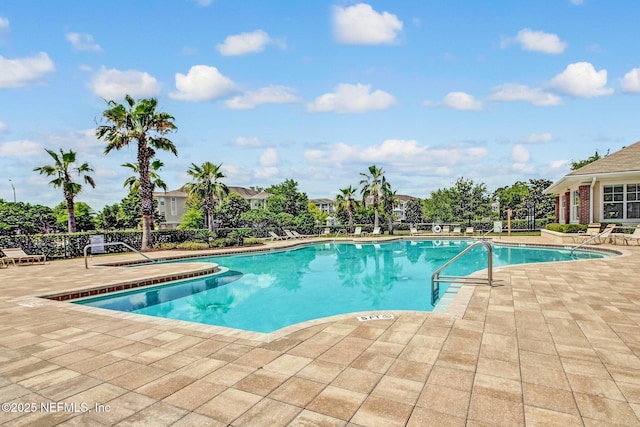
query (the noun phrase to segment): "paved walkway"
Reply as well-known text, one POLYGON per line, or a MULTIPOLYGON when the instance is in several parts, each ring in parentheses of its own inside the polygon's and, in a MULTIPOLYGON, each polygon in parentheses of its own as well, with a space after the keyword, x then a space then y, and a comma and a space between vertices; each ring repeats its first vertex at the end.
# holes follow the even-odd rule
MULTIPOLYGON (((106 311, 38 298, 34 296, 167 274, 165 265, 130 268, 93 266, 85 271, 82 260, 55 261, 43 266, 13 267, 0 270, 0 399, 3 403, 0 424, 19 426, 108 426, 112 425, 235 426, 295 425, 306 426, 521 426, 554 425, 573 426, 640 425, 640 247, 619 247, 625 255, 602 260, 520 266, 498 269, 494 276, 499 286, 465 286, 446 313, 394 312, 394 319, 359 322, 353 314, 313 322, 268 335, 230 331, 222 328, 106 311)), ((200 262, 172 266, 188 272, 204 268, 200 262)), ((520 238, 541 243, 543 238, 520 238)))

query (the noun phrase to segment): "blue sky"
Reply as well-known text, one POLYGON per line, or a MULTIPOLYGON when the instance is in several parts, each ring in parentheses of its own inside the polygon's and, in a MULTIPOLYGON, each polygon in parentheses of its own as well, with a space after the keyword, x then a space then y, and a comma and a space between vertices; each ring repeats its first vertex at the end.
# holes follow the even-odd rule
POLYGON ((108 99, 122 100, 126 92, 137 98, 158 97, 160 109, 174 115, 179 131, 171 136, 180 154, 177 158, 165 152, 157 156, 166 164, 161 174, 171 190, 189 181, 185 172, 191 163, 221 162, 226 185, 268 186, 292 177, 311 198, 334 197, 340 188, 356 184, 371 163, 382 167, 397 193, 424 197, 462 177, 485 183, 489 190, 531 178, 558 179, 569 171, 569 161, 583 159, 597 151, 615 151, 640 139, 638 109, 640 98, 640 53, 637 45, 640 2, 629 0, 535 0, 483 2, 464 0, 366 1, 159 0, 94 2, 63 0, 52 2, 26 0, 0 3, 0 199, 13 200, 12 183, 18 200, 54 206, 62 200, 61 190, 53 190, 32 168, 51 163, 44 149, 73 149, 95 168, 96 189, 87 188, 77 197, 97 210, 122 199, 127 193, 122 186, 129 172, 119 165, 135 161, 135 147, 103 156, 104 143, 95 139, 95 128, 108 99))

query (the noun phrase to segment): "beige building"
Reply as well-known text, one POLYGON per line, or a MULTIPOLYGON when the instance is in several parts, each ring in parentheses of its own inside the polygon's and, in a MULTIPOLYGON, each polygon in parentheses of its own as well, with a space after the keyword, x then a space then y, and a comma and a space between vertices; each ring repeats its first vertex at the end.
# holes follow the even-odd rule
POLYGON ((626 224, 640 224, 640 141, 629 146, 569 173, 546 189, 545 194, 554 194, 556 198, 556 207, 555 212, 556 222, 563 224, 575 223, 580 224, 586 224, 594 222, 618 222, 626 224))
MULTIPOLYGON (((166 219, 160 223, 160 229, 176 229, 181 222, 183 217, 187 210, 186 204, 187 198, 187 193, 181 190, 174 190, 166 192, 154 192, 153 195, 158 202, 158 207, 159 213, 166 219)), ((249 203, 251 209, 264 208, 266 203, 266 199, 272 195, 263 191, 257 191, 249 188, 234 186, 229 186, 229 192, 234 193, 239 195, 249 203)))

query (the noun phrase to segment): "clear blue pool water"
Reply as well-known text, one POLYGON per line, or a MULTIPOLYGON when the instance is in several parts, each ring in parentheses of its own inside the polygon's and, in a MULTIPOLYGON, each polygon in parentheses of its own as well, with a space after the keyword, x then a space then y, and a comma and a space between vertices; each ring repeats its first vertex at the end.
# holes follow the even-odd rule
MULTIPOLYGON (((241 255, 211 257, 197 260, 214 262, 228 270, 219 274, 75 302, 96 307, 267 333, 304 321, 344 313, 365 311, 406 310, 431 311, 430 290, 432 273, 471 243, 467 240, 419 241, 404 240, 377 244, 334 243, 317 244, 285 250, 241 255)), ((568 250, 535 248, 494 246, 494 267, 525 263, 563 261, 577 259, 602 258, 604 254, 586 251, 576 251, 572 256, 568 250)), ((479 245, 442 272, 447 275, 466 275, 487 267, 487 249, 479 245)), ((440 293, 446 292, 447 285, 442 283, 440 293)))

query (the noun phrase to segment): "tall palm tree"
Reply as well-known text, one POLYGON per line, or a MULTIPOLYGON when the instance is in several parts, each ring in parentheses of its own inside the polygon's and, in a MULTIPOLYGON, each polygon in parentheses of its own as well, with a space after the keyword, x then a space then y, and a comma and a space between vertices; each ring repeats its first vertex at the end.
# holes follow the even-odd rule
MULTIPOLYGON (((167 189, 166 183, 159 176, 158 172, 164 165, 164 163, 158 159, 157 159, 150 163, 149 177, 152 185, 152 192, 157 187, 163 189, 166 193, 167 189)), ((139 171, 139 164, 126 163, 121 165, 122 166, 130 169, 134 174, 126 179, 123 186, 125 187, 129 186, 130 193, 138 194, 140 190, 139 171)))
POLYGON ((48 183, 55 188, 62 188, 67 205, 68 217, 68 232, 76 232, 76 223, 74 211, 74 198, 82 189, 82 185, 74 181, 72 176, 74 172, 83 179, 85 183, 95 189, 95 184, 93 178, 86 173, 93 172, 93 168, 86 162, 77 166, 73 166, 77 162, 76 153, 72 150, 65 152, 60 148, 60 156, 54 150, 44 149, 54 161, 54 165, 47 165, 35 168, 33 169, 43 175, 56 177, 48 183))
POLYGON ((114 150, 119 150, 134 142, 137 142, 137 159, 139 175, 139 188, 143 220, 142 251, 152 247, 151 227, 153 219, 153 187, 151 182, 149 169, 151 161, 155 154, 155 150, 171 151, 176 156, 178 151, 172 141, 164 136, 178 129, 173 123, 174 117, 167 113, 157 111, 157 99, 152 98, 135 101, 131 96, 125 95, 126 106, 112 100, 107 102, 109 107, 102 115, 107 124, 98 126, 96 130, 96 137, 108 142, 103 153, 107 154, 114 150))
POLYGON ((393 234, 393 206, 397 203, 396 194, 396 190, 392 190, 390 183, 389 183, 384 176, 382 179, 381 192, 381 203, 383 212, 386 214, 388 221, 388 230, 389 234, 393 234))
POLYGON ((356 200, 356 196, 357 188, 355 188, 350 185, 346 188, 340 189, 340 194, 336 195, 337 203, 336 209, 343 209, 347 211, 349 220, 348 227, 349 225, 349 231, 353 232, 354 212, 355 208, 358 206, 358 201, 356 200))
POLYGON ((379 227, 379 214, 378 210, 380 193, 382 188, 382 181, 384 174, 383 170, 375 165, 373 165, 368 168, 369 173, 360 173, 360 175, 364 177, 359 184, 363 186, 361 190, 363 198, 363 204, 367 198, 371 196, 374 209, 374 228, 379 227))
POLYGON ((208 229, 213 232, 213 225, 215 205, 216 199, 220 200, 229 193, 228 187, 219 181, 226 176, 220 170, 222 164, 215 165, 208 161, 199 166, 193 163, 187 172, 194 181, 183 186, 190 196, 202 200, 202 205, 207 217, 208 229))

